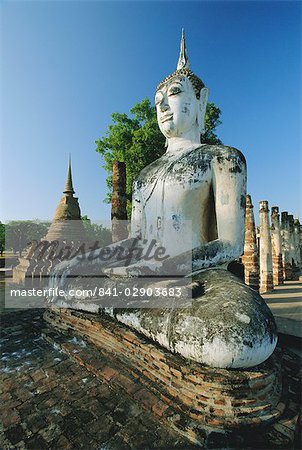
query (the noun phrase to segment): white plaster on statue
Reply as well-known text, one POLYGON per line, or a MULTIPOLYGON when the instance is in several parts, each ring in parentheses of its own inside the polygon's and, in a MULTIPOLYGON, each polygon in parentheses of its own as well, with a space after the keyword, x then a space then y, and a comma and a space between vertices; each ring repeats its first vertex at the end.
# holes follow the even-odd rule
MULTIPOLYGON (((215 367, 244 368, 259 364, 269 357, 277 344, 276 327, 268 307, 258 294, 225 270, 208 268, 225 264, 240 256, 243 252, 246 184, 246 162, 239 150, 221 145, 200 145, 200 135, 203 131, 208 92, 202 81, 190 71, 183 35, 180 56, 176 72, 169 76, 158 86, 155 99, 159 126, 167 141, 166 153, 143 170, 134 184, 131 236, 142 241, 155 239, 159 245, 164 246, 172 259, 187 250, 192 251, 193 282, 204 288, 204 293, 193 299, 192 307, 181 308, 174 298, 174 308, 122 310, 110 310, 109 314, 119 321, 152 339, 171 351, 197 362, 215 367)), ((144 261, 128 268, 111 266, 106 272, 114 276, 134 276, 146 265, 144 261)))

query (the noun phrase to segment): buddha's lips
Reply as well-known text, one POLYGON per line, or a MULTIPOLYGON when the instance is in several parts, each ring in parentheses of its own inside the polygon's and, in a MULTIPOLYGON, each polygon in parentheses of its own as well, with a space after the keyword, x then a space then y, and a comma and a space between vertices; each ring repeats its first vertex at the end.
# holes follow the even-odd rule
POLYGON ((161 117, 160 120, 163 124, 165 122, 173 119, 173 112, 172 114, 166 115, 161 117))

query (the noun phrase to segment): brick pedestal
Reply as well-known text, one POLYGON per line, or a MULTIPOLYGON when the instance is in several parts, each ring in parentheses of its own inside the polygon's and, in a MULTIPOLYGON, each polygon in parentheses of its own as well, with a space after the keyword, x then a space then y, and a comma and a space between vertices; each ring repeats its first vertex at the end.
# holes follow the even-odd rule
MULTIPOLYGON (((91 314, 68 310, 50 310, 45 312, 44 317, 48 323, 62 330, 72 330, 91 342, 108 354, 112 356, 121 369, 119 373, 106 367, 102 368, 105 377, 114 378, 120 378, 120 382, 129 390, 134 389, 135 379, 146 386, 153 396, 149 398, 153 411, 156 400, 160 400, 161 408, 165 409, 171 406, 188 420, 192 420, 202 426, 227 429, 232 429, 249 425, 258 425, 272 422, 280 416, 283 408, 280 404, 281 388, 280 368, 273 357, 256 368, 247 370, 232 370, 208 368, 192 361, 185 359, 166 350, 118 323, 112 320, 91 314)), ((74 356, 81 359, 81 353, 74 356)))

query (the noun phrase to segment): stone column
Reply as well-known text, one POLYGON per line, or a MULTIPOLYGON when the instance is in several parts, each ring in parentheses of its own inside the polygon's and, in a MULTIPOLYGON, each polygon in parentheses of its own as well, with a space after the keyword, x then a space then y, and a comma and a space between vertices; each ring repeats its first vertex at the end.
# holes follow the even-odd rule
POLYGON ((301 264, 300 268, 302 268, 302 225, 300 224, 299 240, 300 240, 299 246, 300 250, 300 258, 301 264))
POLYGON ((269 224, 269 210, 267 201, 260 201, 260 207, 259 211, 260 221, 260 293, 264 293, 273 289, 273 281, 272 258, 272 251, 271 238, 269 224))
POLYGON ((242 262, 244 266, 245 283, 252 288, 258 291, 259 289, 259 261, 257 245, 256 238, 256 233, 255 224, 252 201, 250 195, 246 195, 246 205, 245 228, 245 234, 244 253, 242 258, 242 262))
POLYGON ((299 269, 301 269, 301 258, 300 239, 300 223, 298 218, 295 218, 294 221, 294 242, 295 254, 295 258, 296 264, 299 269))
POLYGON ((282 248, 283 270, 283 276, 284 280, 292 280, 292 263, 290 255, 290 236, 289 223, 288 212, 282 212, 281 215, 281 226, 282 244, 282 248))
POLYGON ((294 216, 290 213, 288 217, 289 219, 289 223, 290 243, 290 255, 292 266, 292 280, 297 280, 299 279, 298 272, 299 274, 299 269, 298 265, 296 247, 295 237, 294 220, 294 216))
POLYGON ((258 226, 256 226, 256 242, 257 246, 258 256, 259 258, 260 250, 260 227, 258 226))
POLYGON ((273 275, 273 281, 274 285, 278 285, 283 284, 284 280, 283 279, 283 272, 282 255, 281 234, 280 230, 279 213, 279 208, 275 205, 271 210, 271 227, 272 249, 273 275))
POLYGON ((126 167, 124 162, 115 161, 113 164, 112 185, 112 205, 111 212, 112 234, 112 242, 116 242, 128 237, 127 224, 127 212, 126 205, 127 207, 126 186, 126 167))

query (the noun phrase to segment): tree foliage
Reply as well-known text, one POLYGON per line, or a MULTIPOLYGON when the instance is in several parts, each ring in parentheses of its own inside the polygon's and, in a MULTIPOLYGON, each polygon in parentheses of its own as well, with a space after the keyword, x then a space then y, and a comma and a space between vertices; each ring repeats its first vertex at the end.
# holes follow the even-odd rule
MULTIPOLYGON (((139 103, 135 104, 130 111, 131 115, 116 112, 111 114, 112 124, 109 125, 104 137, 96 141, 97 146, 96 151, 102 155, 103 159, 103 163, 102 167, 107 171, 108 175, 106 182, 108 190, 105 200, 108 204, 111 200, 112 182, 112 170, 113 162, 117 160, 126 163, 126 169, 127 173, 126 178, 127 188, 126 190, 129 201, 131 200, 133 183, 142 169, 164 154, 165 150, 165 138, 160 131, 158 127, 155 108, 151 106, 150 100, 146 98, 139 103)), ((216 134, 216 127, 221 123, 219 119, 221 110, 212 103, 208 103, 207 108, 205 121, 206 131, 201 140, 202 143, 217 144, 222 144, 216 134)))
POLYGON ((111 230, 105 227, 101 224, 99 224, 91 223, 91 220, 86 215, 81 217, 86 232, 87 238, 90 242, 94 242, 98 241, 99 242, 99 246, 102 247, 106 246, 112 243, 112 235, 111 230))
POLYGON ((5 249, 8 250, 12 249, 15 253, 19 252, 20 257, 23 250, 34 240, 39 240, 43 238, 47 233, 50 223, 46 222, 42 222, 31 220, 27 220, 23 221, 11 221, 5 224, 5 249))

